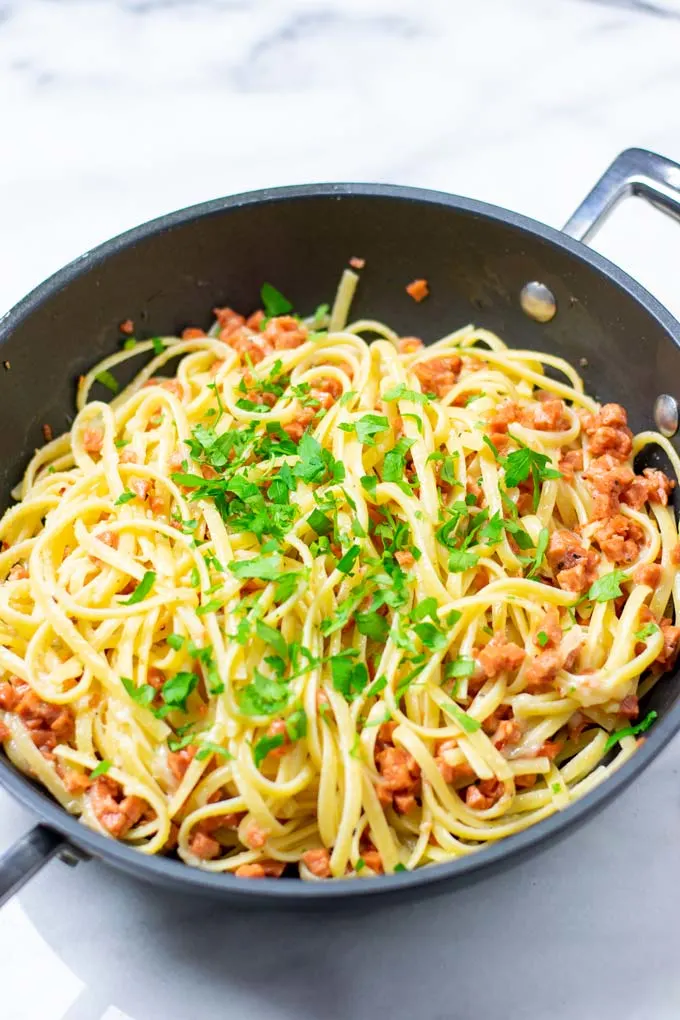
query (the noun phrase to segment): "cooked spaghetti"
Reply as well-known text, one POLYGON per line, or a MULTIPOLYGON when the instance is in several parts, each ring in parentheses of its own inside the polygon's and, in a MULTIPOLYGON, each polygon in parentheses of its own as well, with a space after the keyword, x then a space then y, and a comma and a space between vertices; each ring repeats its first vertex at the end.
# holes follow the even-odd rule
POLYGON ((468 326, 428 346, 372 320, 345 325, 357 275, 346 271, 334 305, 302 320, 273 286, 263 286, 264 309, 247 319, 227 308, 217 309, 214 329, 126 344, 80 380, 73 429, 37 452, 0 527, 0 735, 9 758, 87 825, 147 854, 176 853, 189 865, 251 878, 298 873, 305 879, 371 876, 452 860, 535 824, 585 794, 631 756, 655 713, 640 714, 639 700, 673 663, 678 650, 678 532, 668 497, 674 484, 656 468, 635 474, 632 458, 650 444, 664 450, 676 474, 680 465, 670 442, 653 432, 633 436, 619 404, 597 405, 570 364, 550 354, 508 348, 489 331, 468 326), (152 358, 110 403, 91 398, 93 385, 118 388, 113 372, 142 355, 152 358))

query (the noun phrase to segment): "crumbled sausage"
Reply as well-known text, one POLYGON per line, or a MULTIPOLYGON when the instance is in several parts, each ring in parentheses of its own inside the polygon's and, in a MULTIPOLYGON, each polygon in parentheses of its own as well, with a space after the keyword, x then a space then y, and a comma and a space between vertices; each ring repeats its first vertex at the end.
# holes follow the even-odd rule
POLYGON ((567 481, 573 481, 574 473, 578 471, 582 471, 584 466, 583 453, 581 450, 572 450, 566 452, 559 461, 558 466, 559 471, 567 481))
POLYGON ((423 391, 427 393, 434 393, 437 397, 442 398, 448 393, 455 384, 461 365, 461 358, 454 354, 419 362, 413 369, 414 373, 420 381, 423 391))
POLYGON ((632 433, 627 424, 627 415, 625 410, 620 404, 605 404, 596 414, 583 416, 583 430, 589 438, 589 449, 594 458, 604 454, 608 454, 615 459, 624 460, 630 456, 632 449, 632 433))
POLYGON ((188 340, 205 337, 206 333, 203 329, 195 327, 187 327, 182 330, 181 337, 184 340, 188 340))
POLYGON ((100 429, 94 428, 86 428, 83 432, 83 447, 87 453, 100 453, 103 445, 103 433, 100 429))
POLYGON ((655 661, 669 670, 674 664, 680 648, 680 627, 674 626, 669 618, 665 617, 660 621, 660 625, 664 640, 664 646, 661 652, 655 661))
POLYGON ((107 776, 100 776, 95 780, 90 789, 89 794, 92 810, 102 826, 115 838, 122 838, 139 821, 146 807, 144 800, 136 796, 124 796, 121 785, 107 776))
POLYGON ((423 341, 419 338, 411 336, 400 337, 397 343, 397 349, 399 354, 410 354, 415 353, 423 349, 424 347, 423 341))
POLYGON ((496 779, 480 781, 478 784, 472 785, 467 788, 465 800, 467 806, 474 810, 486 810, 492 807, 502 796, 504 791, 504 787, 502 783, 496 779))
POLYGON ((619 463, 612 456, 606 455, 592 461, 585 473, 586 480, 593 496, 593 519, 600 519, 612 516, 618 513, 620 500, 635 476, 633 471, 628 465, 619 463))
POLYGON ((633 580, 636 584, 640 584, 655 588, 657 587, 661 578, 662 569, 659 563, 650 563, 640 565, 633 574, 633 580))
POLYGON ((616 514, 600 526, 595 533, 594 537, 603 553, 611 561, 617 564, 630 563, 638 558, 645 536, 644 530, 638 523, 621 514, 616 514))
POLYGON ((174 776, 178 781, 182 780, 191 762, 195 756, 198 749, 196 745, 189 745, 176 752, 168 752, 168 764, 174 776))
POLYGON ((635 509, 640 511, 646 502, 656 502, 662 505, 668 505, 669 499, 675 484, 663 471, 646 467, 641 475, 636 475, 621 496, 621 501, 635 509))
POLYGON ((209 860, 213 859, 219 855, 222 849, 220 843, 213 837, 201 831, 195 831, 189 842, 189 848, 191 852, 201 860, 209 860))
POLYGON ((420 302, 428 296, 429 292, 428 282, 424 279, 416 279, 406 286, 406 291, 416 302, 420 302))
POLYGON ((349 260, 349 264, 352 268, 357 269, 362 269, 365 267, 366 261, 365 259, 360 257, 352 256, 349 260))
POLYGON ((243 842, 251 849, 261 849, 265 844, 269 836, 269 832, 265 829, 258 825, 256 821, 252 820, 247 826, 243 836, 243 842))
POLYGON ((331 878, 330 859, 330 852, 325 848, 311 849, 302 854, 302 860, 311 873, 320 878, 331 878))
POLYGON ((600 556, 593 550, 586 550, 578 536, 564 528, 553 533, 550 537, 546 558, 554 573, 558 584, 562 589, 581 593, 587 590, 596 578, 596 568, 600 556))
POLYGON ((493 678, 505 670, 517 670, 525 659, 525 650, 512 642, 507 642, 503 633, 496 633, 489 643, 477 653, 476 657, 487 678, 493 678))

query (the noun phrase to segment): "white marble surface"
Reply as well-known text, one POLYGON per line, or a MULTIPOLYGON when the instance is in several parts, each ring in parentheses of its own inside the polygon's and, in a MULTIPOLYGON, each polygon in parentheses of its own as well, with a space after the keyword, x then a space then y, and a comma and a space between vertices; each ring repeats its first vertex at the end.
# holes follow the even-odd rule
MULTIPOLYGON (((234 191, 306 180, 388 180, 451 190, 503 204, 559 226, 617 150, 635 143, 680 159, 680 1, 476 0, 100 0, 0 0, 0 310, 73 256, 122 229, 170 209, 234 191)), ((627 794, 578 834, 502 877, 431 902, 351 917, 276 918, 228 913, 221 906, 169 898, 89 863, 72 871, 55 862, 0 913, 0 1014, 4 1020, 229 1020, 245 1017, 261 1020, 363 1020, 388 1013, 395 1020, 598 1019, 671 1020, 680 1016, 680 974, 677 959, 680 900, 680 744, 677 740, 627 794)), ((597 245, 680 314, 677 274, 680 229, 637 203, 628 203, 602 233, 597 245)), ((0 793, 0 849, 31 824, 30 816, 0 793)))

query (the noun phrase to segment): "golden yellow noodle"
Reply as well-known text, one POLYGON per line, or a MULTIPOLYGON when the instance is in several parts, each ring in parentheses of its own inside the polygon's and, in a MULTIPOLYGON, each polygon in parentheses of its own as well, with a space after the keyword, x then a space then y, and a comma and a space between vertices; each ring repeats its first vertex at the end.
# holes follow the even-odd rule
MULTIPOLYGON (((320 873, 301 859, 310 850, 327 847, 331 876, 362 876, 450 860, 531 826, 591 790, 636 750, 635 734, 620 735, 612 761, 607 734, 626 726, 619 704, 659 677, 664 635, 642 610, 649 606, 657 619, 680 598, 673 556, 679 534, 670 507, 620 508, 645 534, 634 560, 619 570, 602 555, 596 572, 606 578, 604 599, 559 588, 543 555, 550 534, 578 528, 587 547, 593 536, 592 492, 578 469, 572 479, 556 471, 564 450, 583 450, 586 469, 590 455, 578 411, 598 411, 572 366, 552 355, 507 348, 497 336, 469 325, 424 349, 399 353, 398 335, 380 322, 345 323, 355 277, 347 274, 331 312, 306 321, 310 337, 297 347, 274 351, 249 369, 237 351, 214 335, 141 342, 106 359, 81 380, 74 428, 37 452, 0 527, 0 679, 28 685, 40 700, 73 712, 75 732, 44 754, 24 712, 0 711, 8 756, 89 827, 111 832, 86 783, 71 793, 65 777, 99 771, 146 807, 122 838, 142 853, 155 854, 178 838, 177 852, 186 863, 219 873, 266 861, 294 863, 307 880, 320 873), (491 415, 505 400, 536 408, 539 389, 568 402, 558 432, 513 423, 505 449, 486 442, 491 415), (548 638, 541 629, 549 609, 556 609, 568 655, 547 690, 528 692, 526 672, 548 638), (517 507, 519 486, 506 485, 509 453, 528 449, 540 455, 535 505, 517 507), (462 370, 442 399, 425 396, 417 367, 453 354, 463 357, 462 370), (385 746, 406 752, 415 796, 399 802, 376 765, 385 746), (95 380, 142 354, 152 359, 110 403, 89 399, 95 380), (525 652, 521 666, 481 676, 478 656, 496 633, 525 652), (313 420, 298 447, 287 436, 292 426, 328 382, 339 398, 313 420), (466 798, 464 776, 497 788, 490 806, 466 798), (631 580, 638 567, 659 560, 662 574, 655 589, 631 580), (503 716, 518 723, 514 742, 503 745, 493 734, 503 716), (170 361, 179 386, 163 387, 158 375, 170 361), (202 855, 198 832, 205 833, 211 853, 202 855), (566 733, 577 712, 585 726, 566 733), (252 397, 267 391, 272 408, 252 397)), ((655 432, 635 438, 635 450, 659 443, 678 472, 675 450, 655 432)))

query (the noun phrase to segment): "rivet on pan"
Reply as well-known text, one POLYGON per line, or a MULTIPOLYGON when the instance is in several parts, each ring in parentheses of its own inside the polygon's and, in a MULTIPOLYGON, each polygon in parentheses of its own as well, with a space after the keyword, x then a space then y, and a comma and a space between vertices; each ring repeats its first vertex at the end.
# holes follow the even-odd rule
POLYGON ((81 862, 89 860, 89 855, 83 851, 72 846, 68 846, 61 850, 58 855, 58 859, 63 863, 70 867, 75 867, 81 862))
POLYGON ((659 432, 666 437, 672 437, 678 431, 679 419, 678 404, 675 398, 667 394, 661 394, 656 400, 654 407, 654 419, 659 432))
POLYGON ((520 303, 523 310, 529 317, 539 322, 548 322, 555 316, 557 309, 556 299, 550 289, 545 285, 537 281, 531 281, 524 286, 520 293, 520 303))

